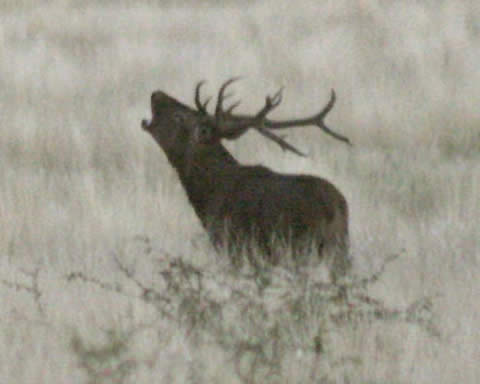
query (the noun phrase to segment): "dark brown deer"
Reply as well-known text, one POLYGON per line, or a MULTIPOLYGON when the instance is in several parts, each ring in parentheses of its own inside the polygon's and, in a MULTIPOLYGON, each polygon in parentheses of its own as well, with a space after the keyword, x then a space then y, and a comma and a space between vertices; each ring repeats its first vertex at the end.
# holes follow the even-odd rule
POLYGON ((225 111, 223 105, 226 88, 237 78, 233 78, 224 83, 219 91, 214 115, 210 115, 207 110, 209 99, 203 103, 200 98, 200 89, 203 82, 198 83, 195 92, 196 111, 158 90, 151 94, 152 120, 142 120, 142 128, 149 132, 164 151, 170 163, 176 170, 180 180, 195 211, 216 247, 227 247, 233 256, 238 250, 247 251, 250 261, 255 260, 250 253, 257 252, 262 253, 263 259, 274 264, 279 261, 279 245, 288 247, 295 258, 312 251, 319 256, 329 255, 328 260, 332 277, 343 275, 350 266, 350 259, 348 255, 348 208, 346 200, 336 187, 326 180, 315 176, 279 174, 263 166, 248 166, 239 164, 222 144, 221 139, 236 139, 251 128, 280 145, 284 149, 300 155, 304 155, 280 137, 274 134, 273 130, 297 126, 316 125, 337 139, 349 143, 348 139, 328 129, 323 120, 335 103, 335 94, 333 89, 329 103, 317 114, 311 118, 282 121, 267 120, 267 115, 280 104, 282 97, 282 88, 273 97, 267 96, 265 106, 255 115, 232 114, 237 102, 225 111))

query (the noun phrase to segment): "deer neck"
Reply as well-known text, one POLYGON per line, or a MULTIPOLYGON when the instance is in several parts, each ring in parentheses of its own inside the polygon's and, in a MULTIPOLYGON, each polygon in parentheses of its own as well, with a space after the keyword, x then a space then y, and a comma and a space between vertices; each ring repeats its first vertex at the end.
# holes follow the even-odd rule
POLYGON ((190 202, 204 225, 207 225, 206 220, 206 210, 209 203, 213 197, 217 188, 221 187, 225 182, 225 175, 228 174, 227 169, 240 167, 240 165, 221 143, 206 152, 194 155, 190 159, 187 154, 181 159, 177 159, 177 161, 170 161, 177 171, 181 182, 185 190, 190 202))

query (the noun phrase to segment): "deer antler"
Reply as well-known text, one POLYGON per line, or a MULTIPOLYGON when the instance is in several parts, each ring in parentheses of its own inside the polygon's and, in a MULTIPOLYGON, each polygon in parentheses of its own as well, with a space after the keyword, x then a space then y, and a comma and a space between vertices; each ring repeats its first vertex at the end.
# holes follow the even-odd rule
POLYGON ((290 151, 300 156, 305 156, 303 153, 287 142, 281 137, 274 134, 269 130, 282 129, 297 126, 316 125, 328 134, 339 140, 347 143, 351 145, 349 139, 330 130, 323 121, 325 117, 333 107, 335 100, 335 93, 332 89, 331 97, 326 106, 317 114, 309 118, 303 119, 280 121, 273 121, 266 118, 267 115, 281 103, 283 88, 281 88, 275 93, 273 97, 267 96, 265 100, 265 104, 263 108, 253 116, 243 115, 233 115, 232 112, 241 102, 236 102, 225 111, 223 107, 223 103, 226 98, 231 97, 234 93, 225 94, 226 88, 241 78, 235 77, 223 83, 218 93, 214 117, 207 114, 206 107, 211 98, 208 98, 203 104, 200 99, 200 89, 204 82, 203 80, 197 84, 195 92, 195 103, 199 112, 209 117, 217 128, 221 137, 232 140, 238 138, 250 128, 256 129, 259 133, 278 144, 282 149, 290 151))
POLYGON ((199 111, 200 112, 205 115, 208 115, 207 109, 206 109, 208 104, 211 99, 209 96, 204 103, 201 102, 200 97, 200 90, 203 85, 205 82, 204 80, 199 82, 198 82, 195 89, 195 102, 196 106, 199 111))

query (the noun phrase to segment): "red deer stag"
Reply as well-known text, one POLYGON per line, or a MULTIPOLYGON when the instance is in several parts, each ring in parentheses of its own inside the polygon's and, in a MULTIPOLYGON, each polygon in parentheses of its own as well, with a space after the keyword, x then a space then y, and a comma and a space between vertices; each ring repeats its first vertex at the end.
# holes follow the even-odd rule
POLYGON ((176 169, 180 180, 196 213, 209 234, 212 242, 216 247, 226 246, 233 256, 238 250, 246 251, 251 261, 255 260, 251 253, 254 249, 260 252, 265 260, 275 264, 278 260, 278 245, 287 246, 295 257, 312 250, 321 257, 327 254, 332 278, 343 275, 351 265, 348 254, 348 207, 345 198, 334 185, 324 179, 308 175, 292 175, 280 174, 262 166, 248 166, 239 164, 222 144, 221 139, 235 139, 244 134, 249 128, 253 128, 285 149, 302 156, 302 153, 271 131, 296 126, 315 125, 339 140, 349 143, 348 139, 328 129, 323 121, 335 102, 335 94, 333 89, 329 103, 317 114, 311 118, 281 121, 267 120, 267 115, 280 104, 282 97, 282 88, 273 97, 267 96, 265 106, 255 115, 232 114, 238 102, 225 110, 223 104, 226 88, 237 79, 233 78, 224 83, 219 91, 214 115, 210 115, 207 110, 209 99, 202 103, 200 96, 201 81, 197 84, 195 92, 196 111, 160 91, 155 91, 151 96, 152 120, 142 120, 142 128, 150 133, 163 150, 172 166, 176 169))

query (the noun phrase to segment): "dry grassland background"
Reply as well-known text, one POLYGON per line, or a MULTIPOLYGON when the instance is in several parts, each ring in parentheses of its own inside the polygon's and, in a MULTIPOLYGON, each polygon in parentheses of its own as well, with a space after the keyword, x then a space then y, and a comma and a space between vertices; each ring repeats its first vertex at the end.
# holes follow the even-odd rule
MULTIPOLYGON (((414 1, 380 1, 374 0, 225 2, 97 1, 1 1, 0 12, 0 383, 225 383, 256 382, 295 383, 480 383, 480 59, 480 7, 476 0, 414 1), (204 91, 213 94, 224 80, 236 74, 245 78, 234 87, 243 112, 254 112, 264 103, 264 96, 285 85, 284 101, 272 117, 304 116, 318 110, 328 99, 331 87, 337 91, 337 104, 327 119, 330 127, 352 139, 352 149, 311 127, 289 130, 287 139, 310 155, 304 159, 288 154, 253 133, 227 146, 243 163, 261 163, 281 172, 302 172, 326 177, 339 187, 350 203, 352 248, 355 275, 365 276, 376 271, 389 256, 398 255, 368 292, 387 306, 402 308, 421 297, 433 297, 432 314, 441 337, 434 337, 416 324, 371 322, 345 328, 326 336, 325 359, 312 351, 319 326, 312 315, 299 320, 303 331, 278 336, 292 342, 276 360, 275 372, 268 375, 261 361, 229 349, 210 334, 208 318, 193 338, 188 327, 161 315, 154 300, 144 300, 160 279, 156 265, 179 257, 207 274, 221 276, 228 287, 239 283, 228 272, 228 259, 213 252, 176 177, 159 148, 140 128, 140 119, 148 117, 150 92, 159 88, 191 105, 196 81, 209 80, 204 91), (257 362, 264 375, 249 371, 257 362)), ((258 297, 265 308, 281 306, 282 289, 258 297)), ((221 320, 233 329, 250 329, 247 321, 232 315, 221 320)), ((208 288, 219 297, 227 293, 221 284, 208 288)), ((292 288, 287 277, 277 284, 292 288)))

